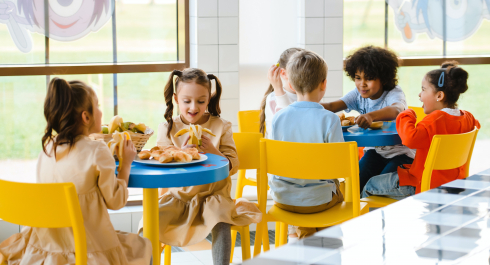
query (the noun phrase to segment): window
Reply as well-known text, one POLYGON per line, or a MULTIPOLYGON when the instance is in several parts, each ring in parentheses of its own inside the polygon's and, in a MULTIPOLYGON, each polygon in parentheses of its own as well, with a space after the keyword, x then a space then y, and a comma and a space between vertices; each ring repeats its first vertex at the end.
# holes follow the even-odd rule
MULTIPOLYGON (((156 131, 158 124, 163 121, 164 108, 163 89, 170 73, 174 69, 182 69, 189 66, 189 45, 188 0, 97 0, 107 6, 107 21, 97 30, 75 40, 63 42, 52 27, 49 34, 50 38, 45 37, 40 29, 27 31, 33 48, 28 51, 21 51, 9 32, 7 24, 0 23, 0 49, 3 53, 0 57, 0 120, 4 125, 0 135, 3 139, 0 143, 0 177, 17 181, 35 181, 35 166, 37 158, 42 149, 41 140, 46 125, 43 110, 47 82, 54 77, 60 77, 68 80, 79 79, 92 86, 98 95, 103 110, 103 123, 108 123, 114 114, 121 115, 125 120, 145 123, 156 131)), ((49 18, 54 18, 58 12, 68 12, 55 4, 50 7, 49 18)), ((147 142, 147 147, 156 144, 156 134, 147 142)), ((132 189, 131 194, 141 194, 141 189, 132 189)), ((31 3, 42 5, 43 0, 36 0, 31 3)))

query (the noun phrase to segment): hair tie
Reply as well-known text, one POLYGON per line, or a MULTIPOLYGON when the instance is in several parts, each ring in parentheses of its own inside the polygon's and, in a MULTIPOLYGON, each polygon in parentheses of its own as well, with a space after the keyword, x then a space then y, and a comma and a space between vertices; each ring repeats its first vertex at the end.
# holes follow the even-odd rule
POLYGON ((182 71, 178 70, 173 70, 172 73, 173 75, 177 75, 179 77, 183 76, 182 75, 182 71))
POLYGON ((445 71, 442 71, 438 81, 438 85, 440 89, 441 88, 445 85, 444 84, 445 71))

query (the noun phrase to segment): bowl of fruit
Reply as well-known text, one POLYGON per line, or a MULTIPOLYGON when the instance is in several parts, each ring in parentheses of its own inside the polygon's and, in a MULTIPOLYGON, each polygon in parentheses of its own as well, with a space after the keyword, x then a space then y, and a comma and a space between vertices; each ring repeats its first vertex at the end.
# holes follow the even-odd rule
POLYGON ((142 123, 124 122, 122 118, 117 115, 113 117, 108 125, 103 125, 101 133, 95 133, 90 135, 90 138, 94 140, 102 140, 108 144, 113 138, 113 133, 117 131, 118 132, 127 132, 131 138, 138 152, 140 152, 154 132, 151 128, 142 123))

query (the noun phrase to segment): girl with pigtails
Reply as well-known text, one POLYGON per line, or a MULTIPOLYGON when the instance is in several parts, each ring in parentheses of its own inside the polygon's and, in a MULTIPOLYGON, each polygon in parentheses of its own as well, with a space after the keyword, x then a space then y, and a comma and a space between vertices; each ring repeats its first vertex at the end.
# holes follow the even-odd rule
MULTIPOLYGON (((231 225, 241 226, 259 222, 261 218, 260 210, 253 204, 244 199, 233 200, 230 195, 231 187, 231 180, 230 177, 219 182, 203 185, 161 190, 159 199, 160 209, 160 232, 159 239, 164 244, 181 247, 198 243, 205 239, 208 234, 212 232, 212 252, 214 265, 229 264, 231 249, 231 234, 230 229, 231 225)), ((164 116, 167 121, 159 125, 157 136, 157 146, 164 146, 172 145, 183 149, 195 147, 206 153, 218 155, 229 160, 229 177, 238 171, 238 158, 232 131, 232 123, 220 117, 221 110, 219 104, 222 88, 218 78, 199 69, 190 68, 183 71, 174 70, 171 74, 165 87, 164 94, 167 108, 164 116), (189 137, 173 137, 180 129, 188 129, 190 124, 199 125, 212 131, 217 136, 202 135, 202 146, 188 145, 189 137), (180 112, 179 116, 173 117, 174 109, 173 100, 177 103, 180 112), (215 81, 216 90, 213 94, 211 80, 215 81)))
MULTIPOLYGON (((421 182, 425 164, 432 140, 434 135, 458 134, 470 132, 476 127, 480 129, 480 124, 470 112, 458 109, 457 102, 461 94, 467 91, 468 74, 463 68, 459 67, 457 61, 447 61, 442 64, 440 69, 429 71, 423 78, 419 97, 426 116, 423 120, 416 124, 417 117, 413 109, 407 109, 398 115, 396 121, 396 127, 403 144, 411 149, 416 149, 416 154, 412 164, 405 164, 398 167, 396 172, 378 175, 370 178, 362 190, 361 197, 364 198, 372 195, 385 196, 398 200, 419 193, 421 188, 421 182)), ((431 177, 430 189, 435 188, 454 180, 465 178, 466 164, 458 168, 447 170, 434 170, 431 177)))

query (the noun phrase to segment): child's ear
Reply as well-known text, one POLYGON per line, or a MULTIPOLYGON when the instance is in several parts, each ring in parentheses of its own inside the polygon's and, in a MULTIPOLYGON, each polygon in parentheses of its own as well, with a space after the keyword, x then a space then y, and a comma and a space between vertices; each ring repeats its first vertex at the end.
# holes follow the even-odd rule
POLYGON ((280 72, 280 76, 285 80, 289 80, 288 79, 287 73, 285 69, 281 68, 280 72))
POLYGON ((321 90, 324 91, 326 90, 327 84, 327 79, 326 79, 322 82, 321 86, 321 90))
POLYGON ((174 99, 176 103, 177 105, 178 103, 178 98, 176 93, 174 93, 174 99))
POLYGON ((290 82, 289 85, 289 86, 291 90, 296 92, 296 91, 292 86, 290 82))
POLYGON ((438 91, 436 97, 437 101, 442 102, 443 102, 443 101, 445 98, 445 93, 442 91, 438 91))
POLYGON ((91 116, 87 111, 83 111, 82 114, 82 120, 85 126, 90 126, 91 120, 91 116))

